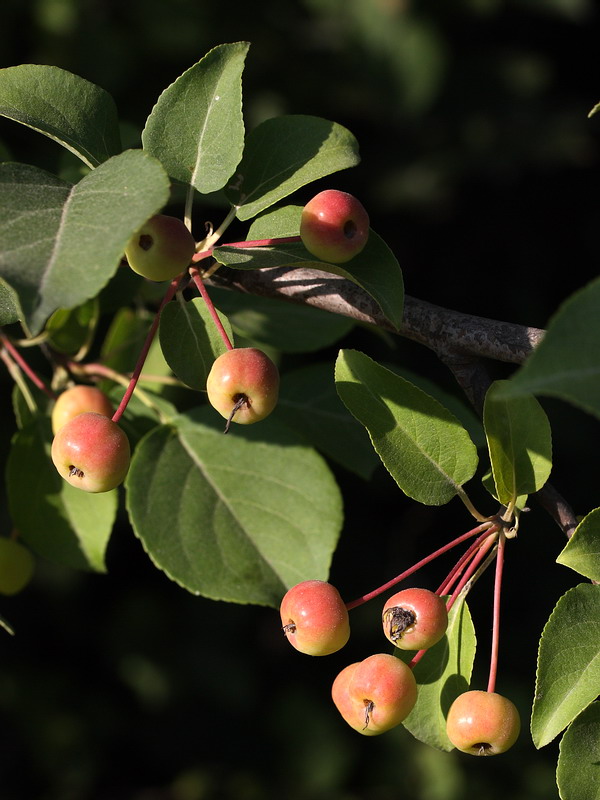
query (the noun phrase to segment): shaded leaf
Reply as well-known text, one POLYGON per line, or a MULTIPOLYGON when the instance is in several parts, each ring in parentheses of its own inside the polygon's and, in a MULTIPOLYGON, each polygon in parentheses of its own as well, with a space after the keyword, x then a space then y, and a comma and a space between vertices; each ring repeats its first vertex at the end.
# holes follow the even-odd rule
MULTIPOLYGON (((179 294, 174 301, 166 305, 161 315, 159 334, 160 345, 166 361, 177 377, 189 387, 199 390, 204 390, 209 372, 215 359, 227 350, 225 345, 212 319, 205 302, 202 298, 195 298, 187 302, 179 294)), ((219 316, 231 341, 233 336, 227 317, 219 316)))
POLYGON ((0 70, 0 114, 27 126, 58 142, 72 152, 90 167, 95 167, 121 151, 117 110, 113 99, 105 90, 74 74, 54 66, 24 64, 0 70))
POLYGON ((172 425, 159 427, 142 440, 135 453, 127 482, 127 503, 134 529, 155 565, 187 590, 214 599, 277 606, 288 587, 307 578, 326 579, 342 521, 341 500, 338 487, 323 460, 271 417, 255 426, 238 426, 227 435, 222 434, 222 420, 212 408, 203 407, 175 419, 172 425))
POLYGON ((6 470, 6 484, 11 517, 22 538, 32 550, 49 560, 74 568, 105 572, 105 553, 116 515, 118 502, 117 490, 99 494, 91 494, 74 488, 59 476, 50 458, 51 429, 49 417, 36 417, 34 421, 18 432, 13 439, 6 470))
POLYGON ((543 631, 539 646, 536 688, 531 723, 532 736, 535 746, 539 748, 549 743, 584 709, 597 697, 600 684, 600 586, 582 584, 569 590, 560 598, 543 631))
POLYGON ((478 462, 477 451, 467 432, 455 417, 437 401, 409 382, 381 366, 363 354, 352 350, 343 350, 337 358, 335 373, 338 393, 349 410, 367 429, 374 447, 386 468, 404 492, 417 501, 431 505, 441 505, 453 498, 463 484, 474 475, 478 462))
POLYGON ((595 702, 582 712, 569 727, 561 740, 557 771, 557 782, 561 800, 600 800, 600 702, 595 702))
POLYGON ((600 508, 596 508, 587 515, 580 523, 562 551, 557 558, 557 562, 572 569, 591 580, 600 582, 600 508))
POLYGON ((310 352, 327 347, 346 335, 354 326, 354 320, 313 307, 292 303, 285 303, 275 299, 224 290, 210 290, 216 306, 226 314, 234 330, 241 335, 260 344, 272 347, 283 353, 310 352))
POLYGON ((305 185, 327 175, 356 165, 359 161, 357 140, 347 129, 336 123, 318 117, 302 115, 288 115, 266 120, 248 135, 242 160, 226 192, 232 204, 238 207, 237 215, 240 220, 250 219, 305 185))
POLYGON ((306 438, 307 442, 340 465, 366 479, 371 476, 380 460, 371 445, 367 432, 347 410, 336 393, 332 364, 320 362, 282 374, 278 407, 278 413, 290 427, 306 438))
POLYGON ((19 308, 17 296, 10 286, 0 279, 0 326, 8 325, 18 321, 21 317, 21 312, 19 308))
POLYGON ((241 77, 249 45, 244 42, 218 45, 184 73, 160 95, 147 121, 142 136, 144 149, 160 160, 171 177, 195 188, 202 193, 212 192, 222 188, 233 173, 242 156, 244 141, 241 77))
POLYGON ((550 321, 544 338, 524 364, 509 381, 504 382, 500 395, 506 398, 534 394, 558 397, 600 417, 600 316, 597 311, 600 306, 600 279, 596 279, 584 288, 570 296, 562 305, 550 321))

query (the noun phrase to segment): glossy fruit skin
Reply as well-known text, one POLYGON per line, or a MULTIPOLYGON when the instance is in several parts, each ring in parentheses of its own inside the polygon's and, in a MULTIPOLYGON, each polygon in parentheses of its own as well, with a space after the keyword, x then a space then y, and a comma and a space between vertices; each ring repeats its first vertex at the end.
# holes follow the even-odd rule
POLYGON ((328 655, 339 650, 347 643, 350 633, 348 611, 337 589, 327 582, 316 580, 307 580, 292 587, 284 596, 280 605, 280 615, 284 632, 289 642, 299 651, 309 655, 317 656, 328 655))
POLYGON ((125 250, 125 255, 132 270, 146 278, 156 281, 172 280, 189 266, 195 250, 195 242, 190 232, 180 219, 166 215, 156 215, 147 221, 130 240, 125 250))
POLYGON ((67 389, 60 394, 53 407, 51 417, 53 434, 56 434, 60 428, 74 417, 83 412, 92 411, 111 418, 114 412, 111 402, 103 392, 95 386, 83 385, 77 385, 67 389))
POLYGON ((94 412, 86 412, 76 416, 63 426, 54 437, 51 452, 53 462, 60 475, 72 485, 87 492, 96 493, 108 491, 119 485, 124 479, 128 471, 130 459, 130 447, 127 437, 121 428, 109 418, 94 412))
POLYGON ((473 690, 464 693, 455 700, 448 713, 446 726, 448 738, 457 749, 463 752, 480 756, 500 754, 508 750, 517 740, 520 730, 520 718, 518 710, 509 699, 497 693, 477 690, 473 690))
POLYGON ((419 650, 429 648, 438 642, 443 636, 447 628, 448 616, 444 600, 433 592, 427 589, 417 588, 408 588, 393 595, 385 603, 382 614, 382 620, 384 633, 390 642, 400 649, 405 650, 419 650))
POLYGON ((226 351, 215 360, 208 376, 206 388, 209 402, 225 419, 229 419, 237 402, 245 398, 244 402, 235 412, 232 421, 241 424, 250 424, 260 421, 270 414, 277 404, 279 388, 279 373, 277 367, 266 354, 257 348, 236 348, 226 351))
POLYGON ((374 654, 361 661, 349 665, 339 673, 332 685, 332 698, 338 710, 347 723, 359 733, 369 736, 378 735, 400 724, 412 710, 417 700, 417 686, 413 671, 402 661, 390 654, 374 654))
POLYGON ((16 594, 21 591, 29 584, 34 572, 34 560, 30 551, 24 546, 13 539, 2 537, 0 541, 0 594, 8 596, 16 594))
POLYGON ((369 216, 359 200, 352 195, 338 190, 324 190, 311 199, 304 207, 301 214, 300 231, 301 240, 308 251, 321 260, 334 264, 347 262, 363 250, 368 239, 369 231, 369 216))

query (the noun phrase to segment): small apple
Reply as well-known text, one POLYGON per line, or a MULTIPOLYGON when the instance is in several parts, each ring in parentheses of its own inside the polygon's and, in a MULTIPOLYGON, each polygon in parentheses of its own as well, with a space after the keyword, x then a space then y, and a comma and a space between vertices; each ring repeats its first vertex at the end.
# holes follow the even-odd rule
POLYGON ((363 735, 371 736, 380 734, 400 724, 408 715, 415 705, 417 698, 417 684, 413 673, 409 666, 395 656, 387 654, 373 654, 362 661, 349 665, 339 673, 332 685, 332 698, 339 712, 348 724, 363 735))
POLYGON ((76 416, 59 429, 52 442, 51 454, 54 465, 61 476, 72 485, 85 491, 95 493, 108 491, 119 485, 124 479, 128 471, 130 459, 130 446, 126 435, 119 425, 106 416, 93 412, 85 412, 76 416))
POLYGON ((444 600, 438 595, 428 589, 416 588, 409 588, 396 593, 387 600, 383 608, 382 619, 384 633, 390 642, 400 649, 405 650, 419 650, 429 648, 440 640, 446 631, 448 622, 448 616, 444 600))
POLYGON ((227 420, 226 433, 231 421, 242 424, 251 424, 261 420, 270 414, 277 404, 279 385, 279 374, 276 366, 265 353, 254 347, 231 349, 219 356, 214 362, 207 379, 206 388, 209 402, 227 420))
POLYGON ((347 262, 364 248, 369 236, 369 216, 359 200, 351 194, 337 190, 324 190, 311 199, 302 210, 300 226, 300 237, 307 250, 321 260, 334 264, 347 262))
POLYGON ((299 651, 311 655, 328 655, 341 649, 347 643, 350 633, 348 611, 337 589, 328 582, 317 580, 308 580, 291 587, 283 597, 280 607, 280 614, 284 633, 291 644, 299 651))
POLYGON ((166 215, 156 215, 147 221, 130 240, 125 250, 125 255, 132 270, 146 278, 155 281, 172 280, 189 266, 195 250, 195 242, 190 232, 180 219, 166 215))
POLYGON ((0 594, 7 595, 13 595, 21 591, 31 580, 34 570, 34 560, 30 551, 18 541, 4 537, 0 537, 0 594))
POLYGON ((483 756, 500 754, 508 750, 517 740, 520 730, 520 718, 518 710, 508 698, 494 692, 472 690, 459 695, 450 707, 446 721, 447 735, 453 745, 460 751, 474 755, 483 756))
POLYGON ((112 417, 114 411, 111 403, 107 396, 98 387, 87 385, 76 385, 65 390, 58 397, 52 409, 51 419, 53 433, 56 434, 61 427, 78 414, 88 411, 93 411, 108 417, 112 417))

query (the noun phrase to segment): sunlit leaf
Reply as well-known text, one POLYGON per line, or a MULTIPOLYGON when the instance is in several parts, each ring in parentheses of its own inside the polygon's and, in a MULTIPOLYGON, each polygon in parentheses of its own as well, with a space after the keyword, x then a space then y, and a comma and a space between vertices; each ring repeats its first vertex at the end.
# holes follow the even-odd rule
POLYGON ((580 523, 562 551, 557 558, 557 562, 572 569, 591 580, 600 582, 600 508, 596 508, 587 515, 580 523))

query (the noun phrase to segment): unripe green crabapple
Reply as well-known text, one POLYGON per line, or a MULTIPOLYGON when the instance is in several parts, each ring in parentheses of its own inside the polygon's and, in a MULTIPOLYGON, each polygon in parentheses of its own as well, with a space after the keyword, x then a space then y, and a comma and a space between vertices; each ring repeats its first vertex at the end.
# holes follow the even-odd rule
POLYGON ((98 387, 87 385, 76 385, 65 390, 59 395, 52 409, 51 418, 53 434, 56 434, 61 427, 74 417, 83 412, 93 411, 108 417, 113 417, 113 407, 107 396, 98 387))
POLYGON ((393 655, 380 653, 372 655, 362 661, 351 664, 342 670, 332 684, 332 698, 339 712, 348 724, 363 735, 371 736, 380 734, 400 724, 412 710, 417 700, 417 684, 413 673, 409 666, 393 655))
POLYGON ((300 231, 301 240, 308 251, 321 260, 334 264, 347 262, 358 254, 365 246, 369 235, 369 216, 359 200, 351 194, 337 190, 324 190, 313 197, 304 207, 301 214, 300 231))
POLYGON ((76 416, 59 429, 52 442, 51 455, 55 466, 60 475, 72 485, 85 491, 95 493, 108 491, 119 485, 124 479, 128 471, 130 459, 130 446, 126 435, 119 425, 106 416, 93 412, 85 412, 76 416))
POLYGON ((494 692, 472 690, 459 695, 450 707, 446 722, 447 735, 453 745, 460 751, 474 755, 483 756, 500 754, 508 750, 517 740, 520 730, 520 718, 518 710, 508 698, 494 692))
POLYGON ((180 219, 167 215, 159 214, 149 219, 130 240, 125 250, 125 255, 132 270, 146 278, 156 281, 172 280, 189 266, 195 251, 195 242, 190 232, 180 219))
POLYGON ((280 605, 280 613, 283 630, 289 642, 298 650, 306 654, 317 656, 330 654, 342 648, 348 640, 350 633, 348 611, 337 589, 328 582, 317 580, 308 580, 291 587, 284 596, 280 605))
POLYGON ((227 430, 231 421, 241 424, 251 424, 263 419, 271 413, 277 404, 279 387, 279 373, 277 367, 266 354, 257 348, 247 347, 228 350, 219 356, 214 362, 208 376, 206 387, 209 402, 228 421, 227 430))
POLYGON ((404 650, 419 650, 431 647, 442 638, 447 628, 448 618, 445 601, 431 590, 420 588, 408 588, 396 593, 386 601, 382 613, 383 631, 388 640, 398 648, 404 650))
POLYGON ((18 541, 4 537, 0 537, 0 594, 7 595, 13 595, 21 591, 30 581, 33 575, 34 567, 34 560, 30 551, 18 541))

